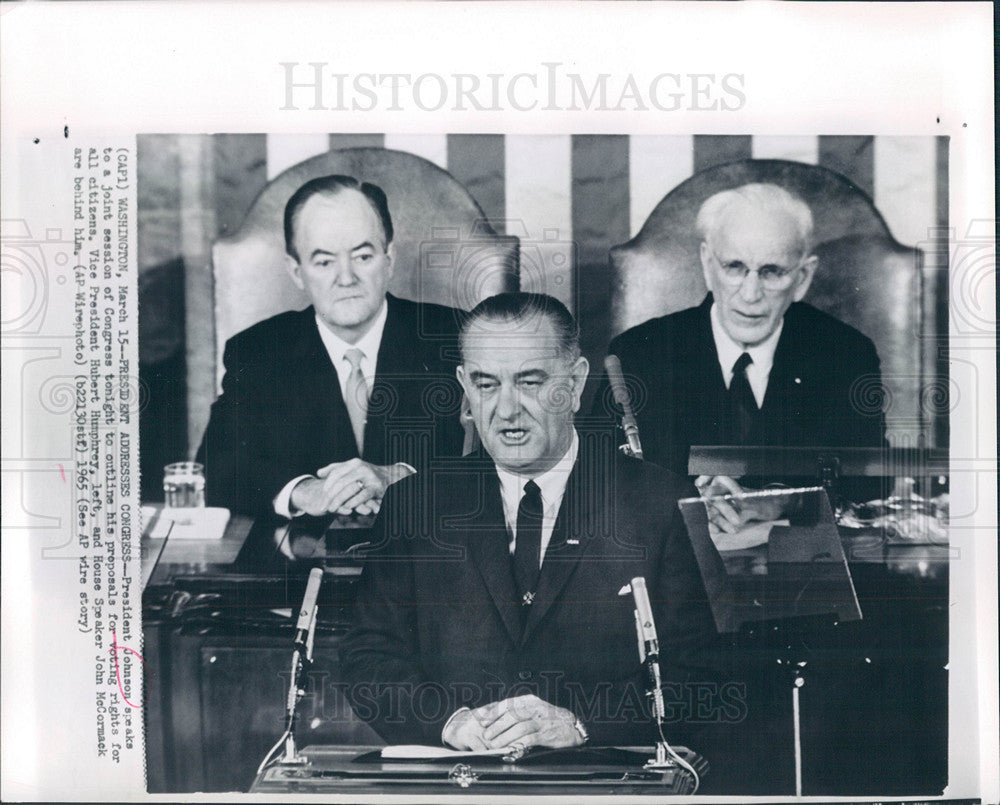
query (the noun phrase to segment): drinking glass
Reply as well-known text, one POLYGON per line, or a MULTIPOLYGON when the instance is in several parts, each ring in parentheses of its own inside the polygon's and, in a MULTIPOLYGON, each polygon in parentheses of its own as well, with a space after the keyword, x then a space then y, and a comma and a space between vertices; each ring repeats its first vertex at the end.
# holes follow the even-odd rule
POLYGON ((204 468, 202 464, 197 462, 186 461, 167 464, 164 470, 164 492, 165 506, 169 508, 200 508, 205 506, 205 485, 204 468))

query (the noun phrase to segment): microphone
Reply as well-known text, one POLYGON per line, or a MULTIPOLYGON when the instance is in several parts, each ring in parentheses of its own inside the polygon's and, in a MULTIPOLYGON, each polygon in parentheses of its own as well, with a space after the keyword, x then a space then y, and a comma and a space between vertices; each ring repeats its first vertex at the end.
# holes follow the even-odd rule
POLYGON ((630 397, 625 384, 621 364, 617 355, 610 354, 604 359, 604 364, 608 377, 614 400, 623 409, 622 426, 628 443, 621 448, 628 454, 641 460, 643 455, 637 424, 631 408, 630 397))
POLYGON ((644 577, 637 577, 632 579, 630 585, 636 608, 636 618, 638 634, 643 645, 645 656, 657 660, 659 651, 657 635, 650 602, 644 577))
POLYGON ((699 776, 693 765, 679 755, 667 742, 663 730, 663 721, 666 716, 660 669, 658 660, 659 650, 658 640, 652 610, 644 577, 635 577, 619 591, 619 595, 626 595, 631 591, 635 605, 635 616, 640 658, 647 671, 649 688, 647 695, 652 701, 652 711, 660 739, 656 744, 654 757, 646 762, 644 769, 665 769, 674 766, 679 766, 691 774, 694 788, 690 793, 696 792, 700 782, 699 776))
POLYGON ((319 590, 323 575, 322 568, 313 568, 310 572, 305 591, 302 606, 299 613, 295 631, 294 644, 298 647, 305 649, 313 621, 319 590))
POLYGON ((652 610, 644 577, 636 577, 631 580, 630 585, 636 607, 635 612, 637 631, 640 642, 640 659, 646 664, 649 675, 650 695, 653 701, 654 715, 659 719, 665 718, 665 708, 661 686, 661 677, 658 659, 659 650, 658 641, 652 610))
POLYGON ((301 765, 309 762, 306 758, 298 755, 295 742, 294 730, 297 718, 297 706, 305 691, 302 685, 304 676, 311 667, 317 608, 317 598, 323 574, 322 568, 313 568, 310 572, 295 629, 289 684, 286 702, 285 732, 265 758, 258 770, 259 775, 275 752, 284 742, 285 752, 281 761, 282 765, 301 765))

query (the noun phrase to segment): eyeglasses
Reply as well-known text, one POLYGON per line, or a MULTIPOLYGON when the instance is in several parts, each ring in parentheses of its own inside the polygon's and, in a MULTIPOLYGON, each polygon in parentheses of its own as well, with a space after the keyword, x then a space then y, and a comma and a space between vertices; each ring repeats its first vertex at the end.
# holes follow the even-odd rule
POLYGON ((787 289, 793 282, 796 268, 786 268, 781 266, 770 264, 751 269, 739 260, 724 261, 709 247, 713 257, 720 267, 722 280, 727 284, 733 286, 741 286, 749 273, 756 273, 758 280, 763 288, 770 291, 779 291, 787 289))

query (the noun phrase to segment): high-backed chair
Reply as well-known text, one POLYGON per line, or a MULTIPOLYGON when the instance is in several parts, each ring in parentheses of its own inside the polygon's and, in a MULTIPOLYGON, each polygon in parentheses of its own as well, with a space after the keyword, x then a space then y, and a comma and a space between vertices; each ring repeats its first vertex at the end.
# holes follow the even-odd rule
POLYGON ((801 197, 812 209, 819 267, 805 301, 837 317, 871 338, 881 359, 889 440, 895 446, 930 445, 934 432, 927 421, 921 397, 936 390, 933 351, 925 346, 932 340, 933 317, 925 314, 934 300, 924 299, 921 251, 897 243, 869 196, 844 177, 823 167, 781 160, 744 160, 713 167, 690 177, 661 200, 634 239, 611 249, 610 258, 613 282, 611 336, 647 320, 699 304, 707 293, 699 258, 699 239, 694 225, 700 205, 714 193, 755 181, 778 184, 801 197))
MULTIPOLYGON (((445 170, 414 154, 378 148, 354 148, 330 151, 294 165, 271 181, 256 198, 237 232, 214 243, 212 255, 215 284, 215 387, 220 386, 223 369, 221 358, 226 340, 247 327, 285 310, 305 308, 309 300, 293 283, 284 267, 283 210, 292 193, 312 177, 343 173, 380 186, 386 193, 394 227, 395 261, 390 293, 409 300, 436 303, 467 310, 486 297, 519 288, 519 238, 497 234, 488 223, 486 216, 466 188, 445 170)), ((210 399, 191 399, 192 417, 207 423, 210 399)), ((474 429, 466 414, 467 450, 475 444, 474 429)))
POLYGON ((378 185, 386 192, 395 232, 395 267, 390 292, 402 298, 469 309, 486 296, 518 288, 518 238, 497 235, 487 223, 485 214, 466 189, 445 170, 413 154, 379 148, 353 148, 327 152, 293 166, 271 181, 255 200, 238 232, 215 243, 212 251, 215 285, 217 377, 221 371, 219 358, 226 340, 236 333, 279 312, 306 307, 309 299, 293 284, 284 267, 285 251, 282 220, 285 204, 294 191, 311 178, 332 174, 346 174, 378 185))

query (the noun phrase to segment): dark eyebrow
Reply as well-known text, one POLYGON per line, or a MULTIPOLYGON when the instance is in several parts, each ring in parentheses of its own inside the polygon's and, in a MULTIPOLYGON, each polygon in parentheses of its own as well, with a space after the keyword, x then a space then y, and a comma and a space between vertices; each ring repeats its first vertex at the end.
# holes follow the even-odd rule
MULTIPOLYGON (((351 253, 367 248, 377 251, 377 247, 369 241, 365 241, 350 249, 351 253)), ((331 256, 335 256, 335 253, 321 248, 316 248, 310 255, 310 259, 315 259, 318 255, 331 256)))
POLYGON ((542 369, 529 369, 515 374, 515 379, 516 381, 525 379, 531 377, 537 377, 542 380, 548 379, 549 373, 542 369))
POLYGON ((474 381, 486 379, 492 380, 496 380, 496 377, 487 373, 478 370, 474 370, 469 373, 470 378, 474 381))

